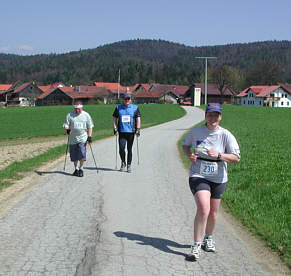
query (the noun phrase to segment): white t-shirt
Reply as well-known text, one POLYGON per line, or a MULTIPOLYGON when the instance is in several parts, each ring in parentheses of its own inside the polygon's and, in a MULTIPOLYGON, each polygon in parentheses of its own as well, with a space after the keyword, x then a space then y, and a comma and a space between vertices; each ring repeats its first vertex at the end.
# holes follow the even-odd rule
POLYGON ((63 125, 63 127, 69 128, 71 131, 69 144, 76 144, 81 142, 84 143, 87 141, 88 133, 88 129, 94 127, 94 125, 90 115, 87 112, 83 111, 78 115, 73 111, 67 115, 67 116, 63 125))
MULTIPOLYGON (((193 128, 189 134, 185 138, 182 143, 183 146, 193 147, 195 152, 199 154, 199 157, 209 160, 216 160, 216 159, 209 157, 206 150, 212 149, 220 153, 230 153, 235 155, 240 158, 240 151, 239 146, 234 136, 227 130, 219 126, 217 130, 210 130, 204 125, 199 127, 193 128)), ((204 160, 197 159, 197 161, 192 163, 190 170, 190 177, 201 177, 213 182, 218 183, 223 183, 227 182, 228 178, 227 173, 227 162, 222 161, 218 162, 211 162, 204 160)))

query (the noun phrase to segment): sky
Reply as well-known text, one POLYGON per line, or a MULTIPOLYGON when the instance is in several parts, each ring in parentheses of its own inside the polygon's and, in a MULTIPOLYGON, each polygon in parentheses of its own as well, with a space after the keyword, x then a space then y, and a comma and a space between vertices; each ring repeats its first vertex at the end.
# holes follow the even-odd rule
POLYGON ((270 40, 291 40, 291 0, 162 0, 15 0, 1 1, 0 30, 0 53, 9 53, 23 55, 50 54, 56 54, 95 48, 104 45, 124 40, 141 39, 159 39, 191 46, 204 46, 223 45, 237 43, 245 43, 270 40))

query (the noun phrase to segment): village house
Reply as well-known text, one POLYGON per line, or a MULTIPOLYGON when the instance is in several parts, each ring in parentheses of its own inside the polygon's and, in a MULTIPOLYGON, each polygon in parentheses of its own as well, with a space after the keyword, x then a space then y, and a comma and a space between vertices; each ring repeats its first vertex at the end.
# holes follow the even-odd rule
POLYGON ((0 84, 0 107, 8 106, 7 105, 7 92, 10 88, 13 85, 11 84, 0 84))
POLYGON ((237 101, 236 101, 238 105, 255 106, 283 107, 291 107, 291 89, 290 85, 278 84, 280 85, 271 85, 269 86, 265 85, 261 85, 251 86, 247 88, 240 93, 236 96, 237 101))
POLYGON ((116 102, 117 99, 122 98, 125 93, 132 94, 133 88, 134 90, 135 86, 123 86, 118 83, 104 82, 95 82, 94 81, 93 86, 101 88, 104 88, 110 91, 111 99, 114 101, 112 102, 116 102))
POLYGON ((44 105, 69 105, 73 104, 77 100, 81 100, 85 104, 91 103, 92 104, 99 102, 97 101, 103 102, 106 104, 109 98, 113 97, 112 96, 110 91, 103 87, 89 86, 84 85, 80 86, 74 86, 76 87, 68 86, 61 86, 53 88, 53 87, 47 89, 43 94, 38 97, 36 104, 41 106, 44 105))
POLYGON ((43 93, 43 91, 37 87, 37 85, 33 82, 28 82, 24 83, 18 82, 13 83, 8 89, 1 92, 1 101, 5 101, 5 106, 34 106, 36 101, 37 97, 43 93))
POLYGON ((183 97, 185 93, 189 88, 189 86, 175 85, 170 85, 154 83, 155 84, 142 84, 136 85, 136 87, 133 92, 135 103, 139 104, 146 103, 168 103, 179 104, 183 99, 183 97))
MULTIPOLYGON (((112 104, 119 103, 125 93, 131 94, 134 103, 138 104, 161 103, 192 105, 199 106, 204 103, 204 83, 196 83, 192 86, 180 85, 172 85, 155 83, 151 84, 137 84, 130 86, 123 86, 118 83, 104 82, 94 82, 93 85, 67 86, 60 82, 56 83, 44 86, 37 86, 33 83, 26 83, 24 84, 16 83, 12 85, 6 85, 0 86, 0 98, 4 102, 6 97, 10 104, 19 105, 19 106, 36 104, 41 106, 46 105, 72 105, 76 99, 82 100, 86 104, 88 103, 93 104, 97 103, 112 104), (30 98, 30 103, 27 102, 30 98)), ((234 94, 227 88, 222 95, 215 84, 209 83, 207 91, 207 102, 234 103, 234 94)))
MULTIPOLYGON (((230 89, 226 88, 222 95, 218 88, 216 84, 212 83, 208 83, 207 86, 207 103, 212 102, 217 102, 223 104, 228 104, 235 103, 235 95, 230 89)), ((191 85, 184 95, 184 101, 193 103, 191 104, 197 106, 204 104, 205 100, 204 83, 194 83, 194 85, 191 85), (199 91, 200 94, 198 98, 200 100, 200 104, 196 103, 194 104, 195 95, 195 91, 199 91)))

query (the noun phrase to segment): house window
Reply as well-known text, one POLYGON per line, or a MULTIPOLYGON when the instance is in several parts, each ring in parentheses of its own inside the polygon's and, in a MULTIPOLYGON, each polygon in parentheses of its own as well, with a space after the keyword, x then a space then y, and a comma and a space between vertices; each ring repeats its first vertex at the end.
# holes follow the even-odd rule
POLYGON ((287 102, 287 106, 289 106, 289 102, 287 102))
POLYGON ((284 104, 284 102, 281 102, 282 107, 284 104))

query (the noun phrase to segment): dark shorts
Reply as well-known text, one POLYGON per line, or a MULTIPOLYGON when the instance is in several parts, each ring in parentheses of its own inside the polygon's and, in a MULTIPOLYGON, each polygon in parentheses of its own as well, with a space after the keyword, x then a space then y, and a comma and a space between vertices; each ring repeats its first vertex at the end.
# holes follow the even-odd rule
POLYGON ((197 177, 190 177, 189 179, 189 183, 190 189, 193 195, 195 195, 196 192, 202 190, 206 190, 210 191, 211 194, 211 198, 217 199, 221 199, 222 196, 225 190, 227 182, 223 183, 215 183, 207 180, 203 178, 197 177))
POLYGON ((85 161, 86 159, 86 143, 79 143, 77 144, 71 144, 70 147, 70 157, 72 162, 81 160, 85 161))

